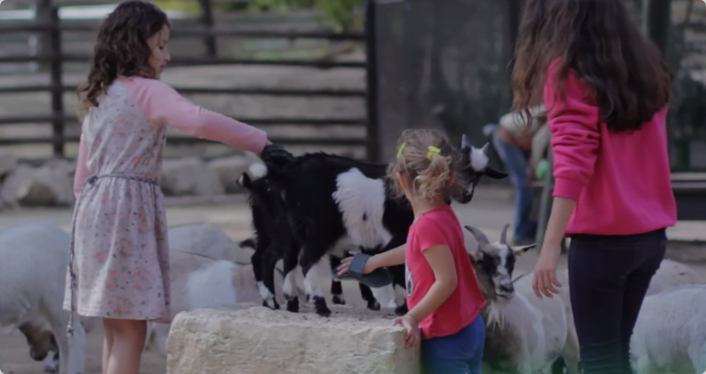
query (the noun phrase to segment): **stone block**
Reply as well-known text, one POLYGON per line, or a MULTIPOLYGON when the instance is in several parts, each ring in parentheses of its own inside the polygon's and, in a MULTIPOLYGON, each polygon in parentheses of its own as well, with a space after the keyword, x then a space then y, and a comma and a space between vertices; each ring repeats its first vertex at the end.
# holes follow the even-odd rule
POLYGON ((248 304, 235 308, 199 309, 177 314, 172 323, 167 343, 167 374, 325 374, 418 374, 420 370, 420 360, 419 347, 408 348, 404 347, 404 329, 400 326, 392 326, 392 317, 383 314, 343 307, 336 307, 331 317, 323 318, 310 311, 292 313, 248 304))

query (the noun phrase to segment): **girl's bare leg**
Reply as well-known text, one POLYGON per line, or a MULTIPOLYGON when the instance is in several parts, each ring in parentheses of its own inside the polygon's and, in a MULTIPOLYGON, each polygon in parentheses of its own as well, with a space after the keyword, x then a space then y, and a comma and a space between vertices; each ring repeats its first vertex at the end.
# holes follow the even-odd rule
POLYGON ((108 370, 108 364, 111 353, 112 346, 113 342, 113 336, 112 331, 109 325, 105 319, 103 320, 104 326, 104 337, 102 359, 102 366, 101 366, 103 374, 107 374, 108 370))
POLYGON ((145 343, 146 333, 146 320, 105 319, 104 323, 106 330, 110 330, 112 335, 112 342, 107 363, 107 369, 104 374, 138 374, 140 365, 142 351, 145 343))

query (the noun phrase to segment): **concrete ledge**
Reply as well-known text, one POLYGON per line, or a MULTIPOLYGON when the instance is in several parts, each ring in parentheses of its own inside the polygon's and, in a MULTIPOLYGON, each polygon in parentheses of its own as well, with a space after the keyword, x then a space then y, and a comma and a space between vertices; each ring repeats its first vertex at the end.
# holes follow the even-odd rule
POLYGON ((290 373, 323 374, 335 373, 340 374, 418 374, 420 370, 419 348, 404 348, 404 328, 392 325, 392 317, 382 314, 342 307, 332 308, 333 313, 330 318, 322 318, 310 311, 299 313, 290 313, 283 310, 275 311, 248 303, 237 308, 201 309, 179 313, 172 323, 167 345, 167 374, 281 374, 290 373))

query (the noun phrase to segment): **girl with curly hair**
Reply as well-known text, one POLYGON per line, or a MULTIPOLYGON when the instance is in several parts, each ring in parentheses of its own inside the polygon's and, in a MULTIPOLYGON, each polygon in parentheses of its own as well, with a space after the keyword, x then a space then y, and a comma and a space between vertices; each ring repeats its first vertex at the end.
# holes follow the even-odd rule
POLYGON ((671 184, 665 121, 670 95, 672 75, 659 51, 637 28, 621 0, 527 0, 513 74, 514 110, 523 110, 542 103, 546 106, 553 155, 554 199, 542 248, 535 266, 533 285, 538 297, 551 297, 560 285, 555 276, 563 236, 572 237, 568 258, 570 296, 581 352, 581 363, 586 374, 630 373, 629 341, 648 286, 665 253, 667 228, 676 223, 676 206, 671 184))
POLYGON ((87 82, 78 91, 85 117, 82 127, 74 190, 77 200, 74 213, 64 308, 71 311, 68 333, 73 334, 75 314, 102 318, 105 332, 102 361, 103 374, 137 374, 145 339, 147 321, 170 322, 170 287, 167 232, 164 200, 159 181, 168 124, 191 135, 217 141, 261 155, 273 149, 264 131, 195 105, 159 79, 163 69, 170 59, 168 47, 170 24, 164 12, 154 5, 141 1, 124 1, 101 24, 94 50, 87 82))

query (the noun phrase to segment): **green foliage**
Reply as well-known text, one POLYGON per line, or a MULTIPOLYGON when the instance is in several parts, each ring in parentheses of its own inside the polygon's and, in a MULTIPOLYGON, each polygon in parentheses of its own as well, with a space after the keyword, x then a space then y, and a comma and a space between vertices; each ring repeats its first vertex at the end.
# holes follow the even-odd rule
POLYGON ((198 1, 170 0, 162 0, 160 1, 155 1, 155 4, 163 10, 172 10, 179 11, 192 14, 201 14, 201 7, 198 1))
POLYGON ((362 5, 363 0, 254 0, 251 5, 251 9, 264 10, 276 10, 285 11, 289 9, 303 8, 306 9, 316 9, 322 12, 323 17, 334 25, 335 31, 350 31, 360 26, 362 19, 360 15, 356 12, 362 5))

